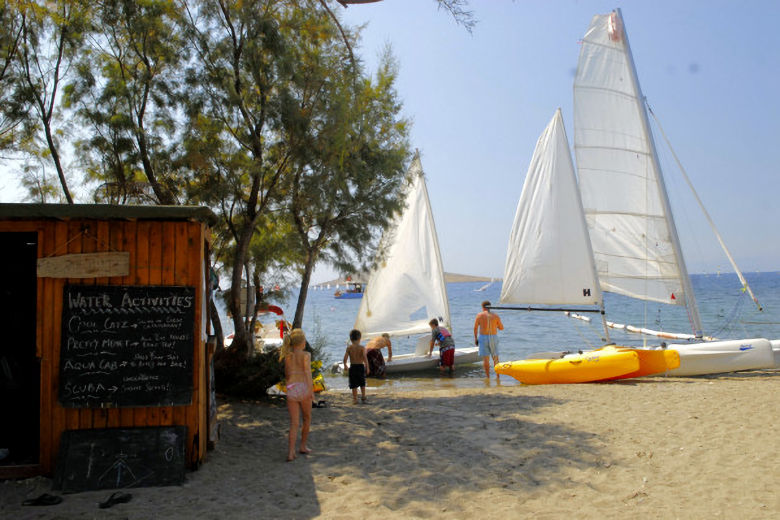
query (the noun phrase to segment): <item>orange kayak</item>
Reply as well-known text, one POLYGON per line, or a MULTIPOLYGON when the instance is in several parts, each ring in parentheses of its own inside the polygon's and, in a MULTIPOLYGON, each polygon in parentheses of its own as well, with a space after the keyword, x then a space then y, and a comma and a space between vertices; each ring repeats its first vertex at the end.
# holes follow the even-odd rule
POLYGON ((653 350, 609 345, 593 352, 611 351, 634 352, 637 354, 639 361, 639 366, 638 370, 617 376, 604 379, 606 380, 612 380, 639 377, 663 373, 676 368, 680 366, 680 357, 678 351, 671 349, 665 349, 653 350))

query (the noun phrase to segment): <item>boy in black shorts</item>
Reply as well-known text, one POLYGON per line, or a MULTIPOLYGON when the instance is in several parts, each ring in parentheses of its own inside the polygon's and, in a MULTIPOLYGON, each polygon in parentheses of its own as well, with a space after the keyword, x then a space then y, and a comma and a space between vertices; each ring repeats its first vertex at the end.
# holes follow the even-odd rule
POLYGON ((370 371, 367 358, 366 349, 360 342, 362 335, 359 330, 353 329, 349 336, 351 343, 347 346, 342 363, 346 369, 348 358, 350 363, 349 368, 349 387, 352 391, 353 399, 353 404, 357 404, 357 388, 359 387, 361 391, 361 400, 363 404, 367 402, 365 393, 366 377, 370 371))

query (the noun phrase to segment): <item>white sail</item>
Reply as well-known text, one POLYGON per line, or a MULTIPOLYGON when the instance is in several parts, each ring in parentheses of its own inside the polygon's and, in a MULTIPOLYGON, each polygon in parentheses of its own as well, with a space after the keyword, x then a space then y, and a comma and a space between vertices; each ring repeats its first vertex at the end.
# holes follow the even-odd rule
POLYGON ((405 199, 405 206, 390 225, 380 244, 379 263, 370 274, 355 324, 355 328, 361 331, 366 338, 386 332, 392 336, 430 332, 429 322, 431 318, 442 318, 445 326, 450 327, 449 307, 436 231, 419 154, 415 154, 408 173, 409 184, 405 199))
POLYGON ((508 247, 501 298, 501 302, 513 304, 583 305, 601 305, 601 294, 596 279, 592 253, 568 142, 559 108, 537 142, 527 173, 518 205, 508 247))
POLYGON ((687 305, 697 331, 701 330, 692 290, 681 252, 643 101, 620 12, 617 10, 607 15, 594 16, 582 43, 574 86, 574 143, 581 195, 602 290, 613 292, 640 299, 672 304, 687 305))

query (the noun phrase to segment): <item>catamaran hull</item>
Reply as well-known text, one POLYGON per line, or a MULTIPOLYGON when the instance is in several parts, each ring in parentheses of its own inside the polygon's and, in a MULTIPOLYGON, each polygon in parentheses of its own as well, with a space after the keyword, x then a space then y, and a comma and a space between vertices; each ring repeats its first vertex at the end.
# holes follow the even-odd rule
POLYGON ((667 348, 678 351, 680 356, 680 367, 667 373, 671 376, 689 376, 715 374, 749 370, 773 368, 777 365, 770 340, 760 338, 751 339, 723 341, 685 345, 672 344, 667 348))
POLYGON ((564 384, 593 382, 613 378, 639 370, 639 356, 634 352, 613 350, 601 352, 596 351, 580 354, 567 355, 559 359, 534 359, 500 363, 494 368, 497 374, 511 376, 525 384, 564 384))
MULTIPOLYGON (((434 352, 431 356, 415 354, 394 355, 392 361, 386 362, 386 374, 420 371, 435 369, 438 367, 439 356, 434 352)), ((460 365, 475 363, 480 360, 478 348, 474 347, 468 348, 456 348, 454 361, 456 368, 460 365)))
POLYGON ((772 347, 774 362, 774 368, 780 368, 780 340, 771 340, 770 342, 772 347))

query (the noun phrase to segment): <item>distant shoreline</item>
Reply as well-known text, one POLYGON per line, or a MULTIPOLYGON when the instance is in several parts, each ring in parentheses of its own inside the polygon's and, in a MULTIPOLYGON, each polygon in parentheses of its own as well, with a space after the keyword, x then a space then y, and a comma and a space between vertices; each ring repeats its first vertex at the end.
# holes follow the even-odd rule
MULTIPOLYGON (((445 283, 481 282, 485 283, 493 281, 500 281, 501 278, 482 276, 478 276, 444 272, 445 283)), ((356 277, 352 277, 349 281, 344 278, 340 278, 315 284, 312 285, 313 288, 323 288, 347 284, 348 282, 365 284, 367 283, 367 279, 356 277)))

